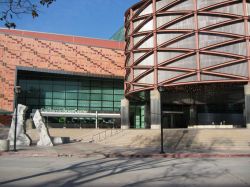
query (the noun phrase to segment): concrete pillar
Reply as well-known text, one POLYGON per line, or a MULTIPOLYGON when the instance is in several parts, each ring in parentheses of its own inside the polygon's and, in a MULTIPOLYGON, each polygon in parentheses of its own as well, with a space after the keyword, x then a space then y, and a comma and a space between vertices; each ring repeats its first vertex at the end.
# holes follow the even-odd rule
POLYGON ((197 125, 198 125, 197 122, 197 106, 195 105, 191 105, 189 111, 189 118, 190 116, 189 120, 189 124, 190 126, 197 125))
POLYGON ((121 100, 121 129, 128 129, 130 128, 129 113, 129 100, 125 98, 121 100))
POLYGON ((160 129, 161 127, 161 103, 160 94, 158 90, 152 90, 150 93, 150 111, 151 125, 151 129, 160 129))
POLYGON ((244 86, 245 102, 245 116, 246 128, 250 128, 250 86, 249 84, 244 86))

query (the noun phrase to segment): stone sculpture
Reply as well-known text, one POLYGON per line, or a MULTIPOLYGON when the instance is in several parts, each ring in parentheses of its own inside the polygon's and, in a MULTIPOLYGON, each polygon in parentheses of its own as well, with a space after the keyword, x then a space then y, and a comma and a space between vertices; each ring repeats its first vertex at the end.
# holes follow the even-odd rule
POLYGON ((34 115, 33 120, 37 130, 38 130, 39 136, 40 137, 38 143, 37 141, 37 146, 53 146, 53 144, 47 128, 44 122, 40 112, 41 111, 37 110, 36 111, 34 115))
MULTIPOLYGON (((31 144, 31 140, 27 134, 25 133, 24 126, 24 122, 25 114, 27 110, 27 106, 20 104, 18 104, 17 110, 18 108, 17 115, 17 119, 16 136, 16 145, 21 145, 30 146, 31 144)), ((12 118, 11 127, 9 131, 8 138, 10 145, 14 145, 14 136, 15 130, 16 112, 16 108, 15 110, 12 118)))

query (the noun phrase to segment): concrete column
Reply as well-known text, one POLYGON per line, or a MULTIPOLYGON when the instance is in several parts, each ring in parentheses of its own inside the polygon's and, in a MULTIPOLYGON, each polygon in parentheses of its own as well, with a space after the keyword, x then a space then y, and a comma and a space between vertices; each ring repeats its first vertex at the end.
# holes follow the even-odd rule
POLYGON ((130 128, 129 113, 129 100, 125 98, 121 100, 121 129, 128 129, 130 128))
POLYGON ((245 102, 245 116, 246 128, 250 128, 250 86, 249 84, 244 86, 245 102))
POLYGON ((152 90, 150 93, 150 111, 151 125, 151 129, 160 129, 161 127, 161 103, 160 94, 158 90, 152 90))
POLYGON ((197 122, 197 106, 196 105, 192 105, 190 106, 189 115, 190 119, 189 120, 189 124, 190 126, 197 125, 198 125, 197 122))

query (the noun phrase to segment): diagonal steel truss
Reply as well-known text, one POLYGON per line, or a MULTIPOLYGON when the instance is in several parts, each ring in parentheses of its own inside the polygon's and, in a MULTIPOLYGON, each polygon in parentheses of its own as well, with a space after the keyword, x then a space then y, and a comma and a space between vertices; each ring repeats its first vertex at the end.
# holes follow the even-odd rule
POLYGON ((125 38, 126 42, 125 51, 126 58, 125 67, 126 71, 125 80, 125 93, 127 96, 133 93, 145 90, 156 89, 159 85, 163 85, 167 87, 173 86, 203 83, 246 82, 250 82, 250 47, 249 43, 250 37, 249 33, 250 23, 250 9, 250 2, 247 0, 233 0, 219 1, 215 3, 209 0, 143 0, 132 7, 125 13, 125 38), (184 67, 175 65, 183 61, 189 57, 194 58, 194 67, 184 67), (222 41, 213 42, 202 45, 202 36, 213 37, 219 37, 222 41), (220 58, 228 59, 218 63, 207 65, 203 63, 204 57, 211 61, 215 58, 219 61, 220 58), (238 45, 246 49, 246 53, 229 50, 231 46, 238 45), (163 61, 158 60, 160 52, 168 54, 173 53, 180 53, 173 57, 167 55, 163 61), (159 42, 159 34, 171 34, 175 37, 168 38, 164 41, 159 42), (194 40, 194 45, 186 47, 184 40, 194 40), (162 72, 169 75, 164 80, 158 75, 162 72), (181 9, 175 8, 185 3, 190 7, 181 9), (164 23, 158 26, 157 22, 161 18, 166 18, 164 23), (145 63, 146 59, 153 56, 153 62, 145 63), (184 22, 189 19, 193 21, 191 26, 184 22), (183 22, 184 28, 178 28, 175 26, 183 22), (240 33, 232 31, 239 26, 240 33), (215 21, 204 20, 204 17, 210 18, 215 21), (241 10, 235 10, 235 6, 243 8, 241 10), (205 26, 200 26, 201 21, 205 22, 205 26), (134 73, 141 70, 139 75, 134 73), (143 54, 138 57, 134 56, 139 54, 143 54), (159 8, 160 3, 164 4, 159 8), (202 2, 206 6, 201 6, 202 2), (242 69, 237 67, 247 67, 242 69), (139 81, 144 79, 147 81, 139 81))

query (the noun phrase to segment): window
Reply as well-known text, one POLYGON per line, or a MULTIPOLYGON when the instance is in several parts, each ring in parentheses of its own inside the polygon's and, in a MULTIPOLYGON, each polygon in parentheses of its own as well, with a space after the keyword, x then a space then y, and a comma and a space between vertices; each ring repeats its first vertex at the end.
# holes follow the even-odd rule
POLYGON ((113 111, 120 112, 120 101, 123 96, 123 90, 122 88, 123 84, 122 80, 108 79, 102 78, 80 77, 60 75, 55 74, 51 75, 40 73, 34 72, 36 73, 24 73, 20 75, 18 73, 18 82, 22 87, 22 91, 20 95, 20 101, 29 107, 31 111, 33 107, 40 108, 48 108, 61 110, 63 109, 72 110, 79 109, 77 110, 96 111, 113 111))

